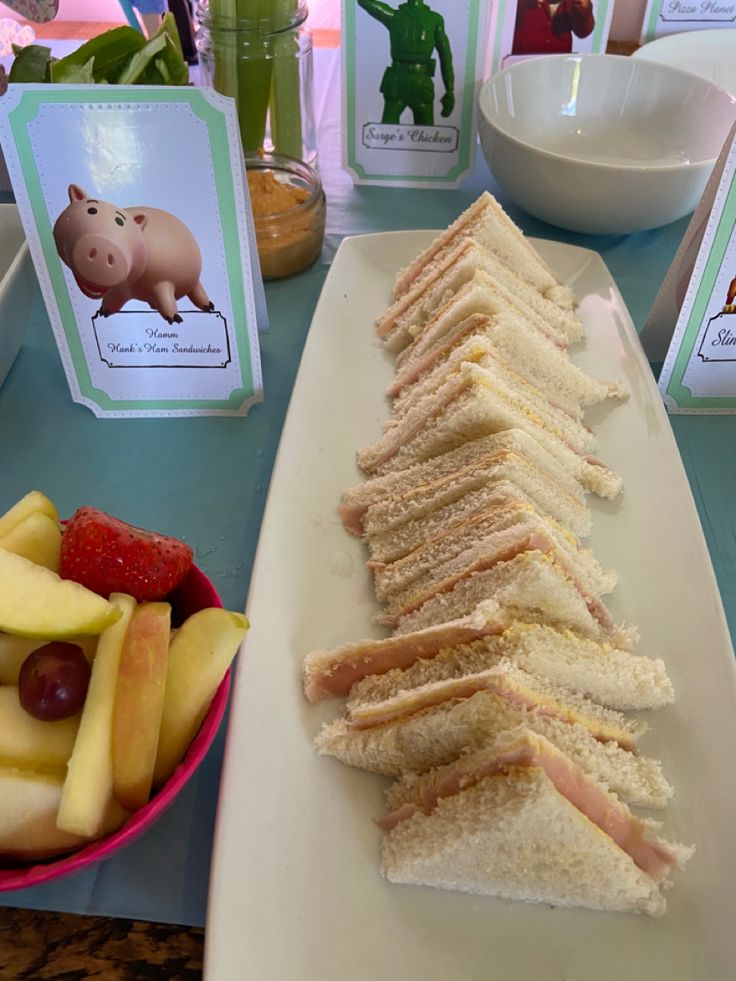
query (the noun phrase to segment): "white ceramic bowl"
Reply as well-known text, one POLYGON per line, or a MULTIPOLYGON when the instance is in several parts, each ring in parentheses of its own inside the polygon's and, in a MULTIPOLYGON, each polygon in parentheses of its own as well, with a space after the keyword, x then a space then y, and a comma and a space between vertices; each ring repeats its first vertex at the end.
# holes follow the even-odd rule
POLYGON ((484 156, 501 187, 525 210, 551 224, 582 233, 623 234, 661 226, 690 213, 696 206, 729 131, 736 118, 736 98, 709 81, 667 65, 622 56, 585 54, 544 56, 520 61, 492 77, 480 90, 479 130, 484 156))

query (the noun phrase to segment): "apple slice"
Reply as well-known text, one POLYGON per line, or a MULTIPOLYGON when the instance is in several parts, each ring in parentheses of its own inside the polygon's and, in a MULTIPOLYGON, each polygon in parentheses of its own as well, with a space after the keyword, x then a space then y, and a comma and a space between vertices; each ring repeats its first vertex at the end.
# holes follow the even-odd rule
POLYGON ((41 512, 52 518, 59 525, 59 518, 57 510, 53 503, 41 492, 34 490, 28 493, 0 517, 0 537, 4 536, 28 516, 35 512, 41 512))
MULTIPOLYGON (((47 639, 22 637, 4 633, 0 633, 0 685, 17 685, 20 669, 27 656, 34 650, 47 643, 47 639)), ((88 661, 92 664, 98 639, 97 636, 82 636, 68 639, 82 648, 88 661)))
POLYGON ((63 773, 73 749, 79 722, 79 716, 52 722, 40 721, 26 712, 20 704, 18 689, 15 685, 2 685, 0 689, 0 761, 12 766, 36 771, 63 773))
MULTIPOLYGON (((56 827, 56 818, 62 791, 63 778, 57 775, 43 774, 6 767, 0 767, 0 855, 25 860, 39 860, 70 851, 87 843, 88 839, 64 831, 56 827)), ((122 824, 126 816, 124 811, 112 800, 102 825, 101 834, 111 833, 122 824)))
POLYGON ((113 797, 112 750, 112 719, 119 664, 127 630, 136 607, 135 599, 124 594, 112 594, 110 601, 120 612, 120 618, 100 636, 78 732, 69 763, 56 825, 64 831, 85 836, 94 836, 99 833, 113 797))
POLYGON ((99 634, 119 617, 119 611, 105 599, 74 582, 61 579, 56 573, 21 556, 0 549, 0 631, 22 636, 52 639, 65 639, 78 634, 99 634))
POLYGON ((194 614, 179 628, 171 644, 162 718, 154 776, 154 786, 160 786, 169 778, 183 758, 189 745, 196 734, 218 687, 237 651, 248 627, 246 616, 219 608, 209 608, 194 614))
POLYGON ((31 513, 11 529, 7 534, 0 538, 0 549, 21 555, 33 562, 58 573, 62 533, 58 521, 41 511, 31 513))
POLYGON ((112 743, 113 792, 118 801, 126 810, 133 811, 143 806, 150 797, 163 706, 169 648, 171 607, 167 602, 141 603, 134 612, 125 636, 119 664, 113 712, 112 743))

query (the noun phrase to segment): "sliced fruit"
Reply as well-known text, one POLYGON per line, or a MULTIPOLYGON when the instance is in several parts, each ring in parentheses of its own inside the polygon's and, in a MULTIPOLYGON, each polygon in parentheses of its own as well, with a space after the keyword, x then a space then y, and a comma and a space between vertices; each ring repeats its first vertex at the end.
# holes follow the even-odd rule
POLYGON ((193 554, 191 547, 180 540, 132 526, 95 508, 86 506, 77 510, 66 525, 61 544, 60 573, 66 579, 71 579, 104 596, 108 596, 111 592, 121 592, 131 595, 140 602, 160 600, 167 596, 182 580, 192 566, 193 554))
POLYGON ((154 777, 154 786, 161 786, 171 775, 182 760, 190 743, 198 731, 214 695, 237 651, 248 627, 246 616, 218 608, 210 608, 198 612, 187 619, 177 632, 171 644, 163 710, 154 777))
MULTIPOLYGON (((10 634, 0 633, 0 684, 17 685, 21 666, 30 653, 47 642, 45 639, 38 638, 22 637, 10 634)), ((82 648, 90 664, 93 659, 98 638, 93 636, 69 638, 82 648)))
POLYGON ((28 493, 0 517, 0 537, 7 535, 11 530, 33 512, 41 512, 52 518, 58 525, 59 517, 55 506, 45 495, 38 491, 34 490, 28 493))
POLYGON ((44 722, 30 716, 20 704, 18 687, 4 684, 0 689, 0 763, 18 768, 48 772, 56 772, 62 774, 73 750, 79 722, 79 716, 54 722, 44 722))
POLYGON ((58 572, 62 534, 58 521, 41 511, 30 514, 13 527, 7 534, 0 538, 0 548, 23 556, 33 562, 58 572))
POLYGON ((159 735, 167 671, 171 607, 166 603, 142 603, 135 609, 125 636, 119 664, 113 713, 112 746, 113 791, 117 800, 126 810, 133 811, 143 806, 150 796, 159 735))
POLYGON ((21 636, 51 639, 65 639, 77 634, 91 635, 98 634, 119 617, 119 611, 106 600, 75 582, 63 580, 54 572, 23 557, 0 549, 0 631, 21 636))
MULTIPOLYGON (((0 855, 26 860, 37 860, 70 851, 86 843, 87 839, 68 833, 56 827, 56 818, 62 790, 63 778, 56 775, 43 774, 11 768, 0 768, 0 855)), ((126 816, 123 810, 113 801, 105 817, 101 833, 110 833, 122 824, 126 816)))
POLYGON ((57 821, 58 828, 71 833, 86 836, 94 836, 100 833, 113 798, 112 751, 112 719, 119 663, 124 641, 136 604, 132 597, 121 594, 113 594, 110 601, 120 612, 120 618, 100 636, 94 661, 86 700, 79 723, 78 733, 68 765, 57 821))

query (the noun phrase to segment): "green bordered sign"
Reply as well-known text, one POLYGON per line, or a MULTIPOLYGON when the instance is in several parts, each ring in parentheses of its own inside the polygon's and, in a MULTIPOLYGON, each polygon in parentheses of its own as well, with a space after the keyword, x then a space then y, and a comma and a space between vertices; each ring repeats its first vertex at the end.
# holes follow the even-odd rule
POLYGON ((356 183, 422 187, 455 186, 473 169, 476 144, 477 96, 483 75, 487 35, 487 0, 410 0, 389 3, 378 0, 343 0, 343 163, 356 183))
POLYGON ((736 27, 736 0, 648 0, 642 26, 641 43, 646 43, 660 36, 680 32, 711 28, 721 28, 736 27))
POLYGON ((736 142, 732 142, 728 154, 682 306, 659 381, 659 387, 669 411, 687 413, 703 412, 718 413, 736 413, 736 142))
POLYGON ((491 71, 495 73, 519 60, 541 55, 579 53, 602 53, 606 50, 614 4, 614 0, 579 0, 575 3, 570 0, 558 3, 541 3, 536 0, 495 0, 492 7, 490 49, 491 53, 491 71))
POLYGON ((236 116, 232 102, 209 91, 195 88, 12 85, 0 102, 0 138, 29 246, 74 400, 87 406, 99 417, 202 415, 243 415, 262 395, 256 310, 262 309, 262 286, 252 251, 252 218, 246 191, 236 116))

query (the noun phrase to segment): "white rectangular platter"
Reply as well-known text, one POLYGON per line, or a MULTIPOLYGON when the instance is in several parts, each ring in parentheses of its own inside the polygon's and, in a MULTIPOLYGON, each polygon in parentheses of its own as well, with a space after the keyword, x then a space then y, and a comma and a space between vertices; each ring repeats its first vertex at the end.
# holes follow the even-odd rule
POLYGON ((729 762, 736 747, 736 668, 718 589, 676 442, 629 315, 605 265, 595 252, 548 242, 535 242, 545 260, 577 293, 588 340, 573 359, 597 378, 623 378, 631 395, 628 401, 587 415, 599 438, 599 456, 623 475, 626 494, 615 504, 591 499, 595 527, 589 543, 601 562, 618 570, 621 580, 609 604, 615 618, 640 627, 641 652, 665 658, 677 692, 676 704, 649 716, 652 729, 642 739, 642 751, 661 758, 678 795, 663 816, 667 836, 696 846, 696 854, 669 894, 669 910, 662 919, 549 908, 387 883, 379 874, 380 833, 371 820, 383 812, 383 779, 317 756, 311 743, 322 722, 339 714, 340 703, 309 706, 301 695, 301 660, 310 650, 381 633, 370 621, 376 609, 362 544, 344 531, 335 512, 342 489, 361 480, 354 452, 377 438, 389 410, 382 394, 392 375, 392 360, 381 347, 371 324, 387 306, 394 273, 430 242, 432 232, 374 234, 345 240, 335 258, 314 316, 273 473, 247 608, 252 623, 235 681, 217 826, 206 938, 206 981, 489 981, 726 981, 736 976, 736 784, 729 762))

